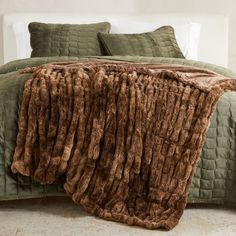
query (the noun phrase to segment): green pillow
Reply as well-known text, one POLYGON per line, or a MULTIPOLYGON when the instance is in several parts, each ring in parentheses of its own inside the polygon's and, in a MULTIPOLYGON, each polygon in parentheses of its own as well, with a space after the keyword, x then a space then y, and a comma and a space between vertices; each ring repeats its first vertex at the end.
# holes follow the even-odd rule
POLYGON ((152 32, 137 34, 116 34, 98 33, 99 38, 103 46, 105 53, 110 56, 117 55, 141 56, 152 57, 161 57, 180 58, 184 58, 184 57, 178 45, 175 37, 174 30, 171 26, 164 26, 152 32))
POLYGON ((41 23, 33 22, 29 24, 30 39, 32 50, 31 57, 40 57, 63 56, 98 56, 102 55, 102 54, 97 34, 98 32, 109 33, 110 29, 110 23, 106 22, 97 23, 93 24, 83 24, 79 25, 73 24, 47 24, 41 23))

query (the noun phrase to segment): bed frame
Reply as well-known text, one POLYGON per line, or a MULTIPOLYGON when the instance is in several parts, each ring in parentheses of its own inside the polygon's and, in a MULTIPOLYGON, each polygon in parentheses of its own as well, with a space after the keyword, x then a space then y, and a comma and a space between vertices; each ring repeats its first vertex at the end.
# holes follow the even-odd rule
MULTIPOLYGON (((221 15, 197 15, 175 14, 142 15, 134 16, 136 15, 127 16, 115 15, 105 16, 97 15, 84 16, 60 14, 36 14, 23 13, 19 14, 8 14, 3 16, 3 36, 4 58, 4 63, 20 58, 17 55, 17 46, 15 36, 13 30, 13 25, 16 23, 28 23, 34 21, 57 23, 89 23, 103 21, 108 21, 112 23, 112 32, 117 32, 117 28, 124 33, 132 33, 132 24, 126 22, 135 22, 135 21, 153 24, 156 22, 159 24, 184 23, 189 22, 196 22, 201 24, 201 39, 200 37, 198 56, 199 60, 227 67, 228 65, 228 17, 221 15)), ((147 31, 151 30, 147 26, 147 31)), ((25 36, 29 38, 29 35, 25 36)))

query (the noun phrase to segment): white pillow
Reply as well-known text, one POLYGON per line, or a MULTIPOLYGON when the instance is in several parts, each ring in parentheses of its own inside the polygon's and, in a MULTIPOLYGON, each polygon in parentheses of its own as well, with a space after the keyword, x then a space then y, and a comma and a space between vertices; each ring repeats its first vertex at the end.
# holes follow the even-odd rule
MULTIPOLYGON (((199 23, 193 23, 189 23, 177 24, 168 24, 172 26, 175 30, 176 39, 183 54, 187 59, 198 60, 198 47, 200 38, 201 26, 199 23)), ((112 26, 111 33, 140 33, 152 31, 162 26, 167 24, 159 24, 144 22, 121 20, 114 20, 113 22, 111 21, 112 26)), ((17 59, 21 59, 30 57, 32 50, 30 44, 30 35, 28 31, 28 23, 17 23, 13 25, 13 30, 15 35, 17 51, 17 59)))
POLYGON ((16 53, 17 59, 21 59, 28 58, 31 56, 31 51, 32 51, 30 43, 30 35, 28 29, 28 24, 26 23, 15 23, 17 24, 13 24, 13 30, 15 35, 16 43, 16 53))

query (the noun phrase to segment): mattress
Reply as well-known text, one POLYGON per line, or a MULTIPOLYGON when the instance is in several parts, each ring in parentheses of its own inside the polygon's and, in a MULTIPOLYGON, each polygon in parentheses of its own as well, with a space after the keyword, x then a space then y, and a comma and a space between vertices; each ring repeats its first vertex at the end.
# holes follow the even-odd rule
MULTIPOLYGON (((50 62, 63 61, 78 61, 96 59, 102 59, 124 61, 154 63, 154 64, 163 63, 178 64, 208 69, 231 78, 236 78, 236 74, 229 70, 221 67, 206 63, 183 59, 141 57, 121 56, 123 57, 114 56, 112 57, 90 57, 86 58, 66 57, 34 58, 15 61, 11 62, 0 67, 0 200, 19 199, 52 196, 65 196, 63 186, 59 184, 47 185, 41 185, 33 181, 31 178, 12 173, 10 168, 15 147, 16 138, 18 130, 18 115, 21 102, 24 83, 31 74, 21 74, 19 70, 28 67, 36 66, 50 62)), ((232 204, 236 205, 236 107, 236 93, 232 92, 227 92, 221 98, 211 119, 210 125, 208 129, 201 157, 198 163, 191 185, 188 201, 190 203, 205 203, 232 204)))

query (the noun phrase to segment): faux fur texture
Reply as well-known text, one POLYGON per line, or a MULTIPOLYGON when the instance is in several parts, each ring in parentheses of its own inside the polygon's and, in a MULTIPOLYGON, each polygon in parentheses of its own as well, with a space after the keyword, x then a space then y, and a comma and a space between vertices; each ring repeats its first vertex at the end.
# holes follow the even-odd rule
POLYGON ((156 65, 109 62, 99 62, 95 62, 51 64, 28 70, 35 71, 25 84, 19 122, 19 130, 12 168, 12 172, 34 177, 33 178, 43 184, 49 184, 60 181, 64 181, 64 188, 76 203, 80 204, 89 212, 102 218, 126 223, 130 225, 137 225, 153 229, 161 227, 172 229, 179 221, 187 202, 188 191, 197 161, 200 156, 205 134, 212 114, 219 97, 227 90, 236 90, 236 80, 228 79, 209 71, 188 67, 173 65, 156 65))

